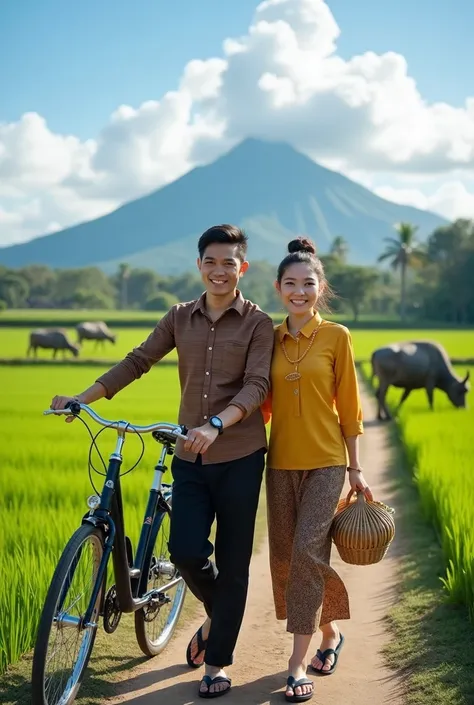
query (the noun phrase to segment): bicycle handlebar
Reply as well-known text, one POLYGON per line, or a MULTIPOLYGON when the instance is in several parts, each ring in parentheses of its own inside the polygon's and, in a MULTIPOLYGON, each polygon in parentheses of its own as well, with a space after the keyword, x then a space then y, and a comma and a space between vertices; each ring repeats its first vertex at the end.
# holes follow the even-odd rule
POLYGON ((170 434, 185 441, 187 438, 186 434, 187 430, 185 426, 162 422, 144 426, 136 425, 132 425, 128 422, 124 421, 111 421, 104 418, 98 414, 88 405, 77 402, 70 402, 66 408, 57 410, 49 409, 43 412, 43 415, 71 415, 78 416, 81 411, 85 411, 92 419, 102 426, 114 429, 121 429, 126 432, 131 433, 137 433, 141 434, 154 432, 170 434))

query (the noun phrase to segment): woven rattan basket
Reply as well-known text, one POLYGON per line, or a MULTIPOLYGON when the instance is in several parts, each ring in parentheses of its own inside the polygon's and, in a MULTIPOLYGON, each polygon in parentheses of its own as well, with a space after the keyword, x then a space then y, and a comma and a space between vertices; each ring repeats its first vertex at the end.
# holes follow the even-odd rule
POLYGON ((394 510, 381 502, 367 501, 365 495, 361 492, 349 500, 345 499, 340 500, 337 506, 331 529, 332 538, 342 560, 347 563, 355 565, 369 565, 382 561, 395 534, 394 510))

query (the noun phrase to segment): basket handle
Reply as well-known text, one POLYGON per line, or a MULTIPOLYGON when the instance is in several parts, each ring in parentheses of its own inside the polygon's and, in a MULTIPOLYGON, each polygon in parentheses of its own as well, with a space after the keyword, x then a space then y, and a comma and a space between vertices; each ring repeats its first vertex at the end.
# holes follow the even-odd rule
POLYGON ((367 502, 367 500, 364 491, 360 490, 353 491, 355 490, 350 489, 348 494, 346 498, 346 503, 349 504, 352 497, 355 493, 357 495, 356 500, 357 501, 361 503, 367 502))
MULTIPOLYGON (((349 505, 352 496, 355 494, 357 495, 356 501, 360 503, 365 503, 370 504, 371 502, 367 498, 363 490, 358 490, 354 491, 351 489, 348 494, 346 498, 346 505, 349 505)), ((388 513, 394 515, 396 510, 394 508, 387 505, 383 502, 373 500, 373 502, 384 510, 388 513)))

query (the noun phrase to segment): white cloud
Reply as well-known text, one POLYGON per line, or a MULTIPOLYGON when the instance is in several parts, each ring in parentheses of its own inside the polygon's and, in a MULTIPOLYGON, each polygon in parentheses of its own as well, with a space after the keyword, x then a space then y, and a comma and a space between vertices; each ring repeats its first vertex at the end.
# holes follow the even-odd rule
POLYGON ((25 113, 17 123, 0 124, 0 180, 11 187, 28 188, 47 187, 65 180, 72 173, 84 174, 85 178, 90 178, 91 174, 88 166, 96 145, 91 141, 81 143, 79 139, 73 136, 64 136, 55 134, 50 131, 42 117, 35 113, 25 113))
POLYGON ((1 204, 2 200, 0 196, 0 244, 10 244, 19 243, 30 239, 36 235, 61 230, 64 226, 93 219, 113 210, 119 203, 111 199, 87 199, 82 197, 73 189, 60 185, 56 185, 44 191, 38 190, 16 193, 14 200, 8 202, 8 208, 3 208, 1 204))
POLYGON ((450 220, 457 218, 463 218, 474 219, 474 193, 468 191, 465 185, 459 181, 448 181, 429 195, 416 188, 397 188, 390 186, 381 186, 374 189, 377 194, 382 197, 400 204, 409 205, 434 212, 450 220))
POLYGON ((317 161, 350 174, 368 184, 376 173, 388 175, 384 194, 394 199, 403 197, 453 217, 471 211, 473 195, 467 191, 462 179, 474 173, 474 97, 467 97, 462 109, 444 103, 428 104, 420 94, 403 56, 389 51, 379 56, 372 51, 345 61, 336 53, 340 28, 324 0, 266 0, 257 7, 247 35, 224 40, 222 56, 187 63, 176 90, 134 108, 126 105, 118 107, 95 140, 81 142, 76 136, 53 134, 40 114, 26 113, 16 123, 0 124, 0 243, 19 241, 47 231, 98 216, 139 195, 179 177, 195 165, 207 163, 241 139, 249 136, 288 141, 317 161), (421 179, 437 173, 448 182, 434 194, 418 189, 402 194, 391 184, 404 176, 421 179))

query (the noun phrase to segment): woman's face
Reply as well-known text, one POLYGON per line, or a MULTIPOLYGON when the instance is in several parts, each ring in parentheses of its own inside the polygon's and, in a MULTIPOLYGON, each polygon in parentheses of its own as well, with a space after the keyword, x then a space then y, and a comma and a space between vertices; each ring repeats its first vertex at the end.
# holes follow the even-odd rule
POLYGON ((311 266, 306 263, 300 262, 290 265, 285 271, 282 278, 281 283, 276 282, 276 288, 287 311, 292 314, 304 314, 316 307, 320 289, 318 280, 314 271, 311 266))

